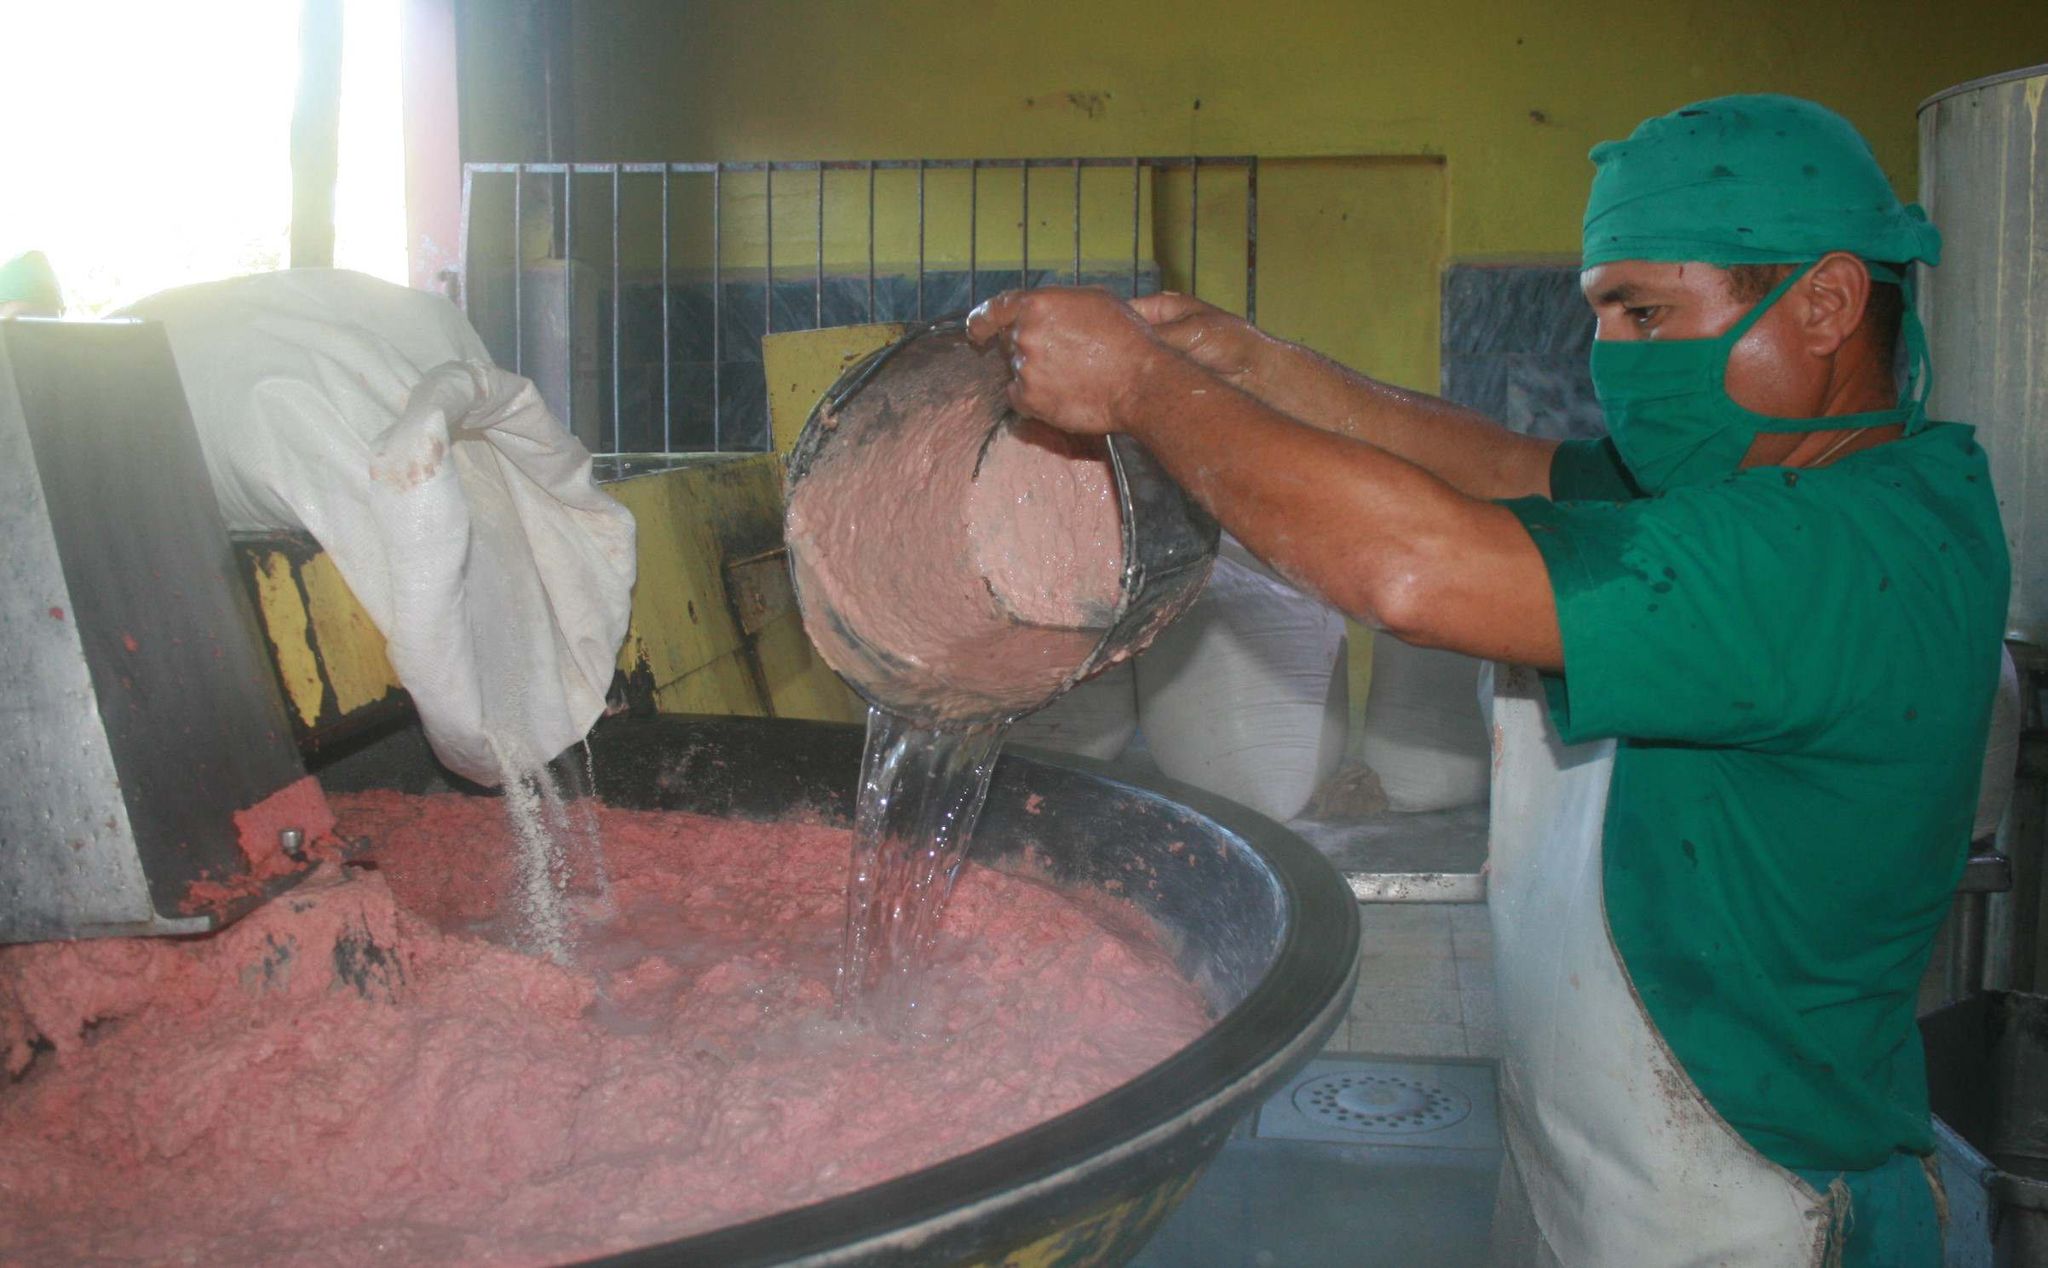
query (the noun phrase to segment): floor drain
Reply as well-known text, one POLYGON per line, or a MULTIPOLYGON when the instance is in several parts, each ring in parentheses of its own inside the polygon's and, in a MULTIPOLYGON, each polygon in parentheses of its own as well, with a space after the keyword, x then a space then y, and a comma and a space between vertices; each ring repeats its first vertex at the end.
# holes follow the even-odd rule
POLYGON ((1460 1091, 1432 1081, 1389 1072, 1351 1070, 1317 1077, 1297 1087, 1292 1098, 1295 1109, 1312 1121, 1367 1136, 1414 1135, 1438 1131, 1463 1122, 1472 1112, 1472 1101, 1460 1091))
POLYGON ((1264 1139, 1321 1143, 1365 1150, 1403 1149, 1498 1150, 1500 1141, 1492 1063, 1457 1059, 1414 1061, 1351 1056, 1317 1057, 1265 1101, 1257 1113, 1253 1134, 1264 1139))

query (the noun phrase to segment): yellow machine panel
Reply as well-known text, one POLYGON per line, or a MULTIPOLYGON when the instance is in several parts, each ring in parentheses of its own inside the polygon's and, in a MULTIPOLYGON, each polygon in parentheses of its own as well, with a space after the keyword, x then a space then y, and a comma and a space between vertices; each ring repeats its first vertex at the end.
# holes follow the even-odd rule
MULTIPOLYGON (((705 455, 676 467, 609 483, 606 490, 634 513, 638 526, 638 572, 631 623, 618 660, 627 699, 636 706, 660 711, 857 721, 864 713, 856 698, 818 658, 801 626, 781 547, 781 461, 775 454, 705 455)), ((297 737, 307 745, 387 716, 406 700, 384 654, 384 640, 327 557, 308 536, 245 537, 237 542, 240 569, 251 588, 297 737)))

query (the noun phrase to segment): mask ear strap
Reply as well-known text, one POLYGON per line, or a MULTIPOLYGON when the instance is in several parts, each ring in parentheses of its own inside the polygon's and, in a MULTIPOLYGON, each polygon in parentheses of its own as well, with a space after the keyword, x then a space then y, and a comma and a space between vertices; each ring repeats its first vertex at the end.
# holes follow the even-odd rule
POLYGON ((1908 435, 1926 426, 1925 404, 1931 390, 1931 362, 1926 331, 1917 314, 1916 272, 1910 262, 1902 272, 1877 264, 1866 262, 1866 267, 1873 281, 1893 283, 1901 288, 1902 296, 1901 336, 1907 360, 1905 383, 1900 396, 1900 406, 1911 411, 1905 427, 1908 435))

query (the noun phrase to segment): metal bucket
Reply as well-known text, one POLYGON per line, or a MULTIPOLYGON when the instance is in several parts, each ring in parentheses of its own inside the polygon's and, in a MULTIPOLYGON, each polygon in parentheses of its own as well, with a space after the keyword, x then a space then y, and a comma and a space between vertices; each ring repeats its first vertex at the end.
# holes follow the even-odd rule
MULTIPOLYGON (((1109 779, 1094 762, 1006 753, 998 763, 970 858, 998 869, 1031 855, 1031 867, 1073 886, 1103 889, 1138 905, 1161 927, 1180 966, 1220 1018, 1200 1039, 1152 1070, 1077 1109, 971 1153, 838 1198, 598 1261, 610 1265, 1033 1265, 1045 1268, 1121 1264, 1140 1248, 1223 1144, 1232 1127, 1315 1054, 1344 1015, 1354 982, 1359 933, 1355 903, 1340 876, 1318 852, 1281 826, 1234 805, 1175 785, 1163 792, 1109 779)), ((591 734, 598 796, 611 805, 772 821, 789 818, 850 824, 863 738, 857 727, 789 720, 665 717, 610 719, 591 734)), ((439 778, 421 740, 406 731, 321 771, 329 788, 427 790, 439 778)))
MULTIPOLYGON (((1110 436, 1105 444, 1121 521, 1122 581, 1113 607, 1077 629, 1044 628, 1048 635, 1068 635, 1037 659, 1051 662, 1046 674, 963 676, 1000 657, 1002 640, 1030 622, 1001 616, 998 603, 989 603, 986 656, 957 672, 908 655, 886 635, 832 605, 820 581, 849 565, 844 553, 891 551, 880 563, 898 569, 949 567, 962 541, 893 539, 849 524, 832 545, 803 518, 802 488, 820 471, 876 461, 880 440, 941 417, 973 448, 975 462, 944 468, 938 479, 966 483, 978 475, 990 444, 1003 428, 1022 420, 1006 404, 1010 366, 1001 353, 969 344, 962 319, 949 318, 919 329, 852 366, 814 408, 787 465, 792 578, 807 627, 824 657, 869 703, 928 726, 999 721, 1042 707, 1071 685, 1137 652, 1192 602, 1206 580, 1220 538, 1217 523, 1179 488, 1142 446, 1128 436, 1110 436)), ((906 473, 899 495, 905 499, 945 496, 948 490, 917 487, 906 473)), ((932 613, 933 621, 956 620, 955 613, 932 613)), ((873 514, 865 505, 847 514, 873 514)))

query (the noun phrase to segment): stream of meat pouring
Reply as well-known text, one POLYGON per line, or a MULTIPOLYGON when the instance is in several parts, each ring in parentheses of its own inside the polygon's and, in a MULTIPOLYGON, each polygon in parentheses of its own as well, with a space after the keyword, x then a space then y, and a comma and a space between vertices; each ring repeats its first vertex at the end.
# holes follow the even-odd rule
POLYGON ((836 995, 842 1011, 900 1030, 918 1012, 917 984, 981 809, 1004 730, 1011 720, 1055 700, 1082 673, 1133 653, 1193 595, 1183 576, 1156 595, 1149 629, 1118 631, 1127 597, 1125 508, 1106 439, 1068 435, 1011 410, 1009 362, 997 348, 973 346, 957 323, 937 322, 850 368, 813 412, 791 456, 784 531, 805 629, 821 658, 876 706, 869 719, 836 995))
MULTIPOLYGON (((886 654, 912 668, 910 689, 930 724, 871 707, 858 789, 836 997, 841 1014, 897 1033, 925 1031, 918 986, 974 832, 1013 707, 988 705, 990 699, 1046 701, 1069 683, 1114 617, 1123 584, 1123 533, 1114 475, 1101 442, 1070 438, 1038 422, 1011 418, 984 438, 961 427, 907 428, 814 476, 791 499, 793 535, 805 535, 827 522, 846 540, 873 539, 862 518, 912 500, 894 526, 907 552, 846 551, 831 560, 835 570, 819 587, 837 617, 894 604, 890 620, 868 626, 896 634, 886 654), (930 570, 938 583, 912 593, 926 602, 905 604, 900 576, 884 586, 861 570, 878 566, 930 570), (963 582, 982 624, 957 610, 963 582), (985 636, 991 617, 1008 627, 997 640, 985 636)), ((592 803, 587 766, 507 764, 504 803, 520 856, 519 916, 532 949, 561 964, 573 959, 576 925, 566 909, 569 888, 594 889, 598 917, 612 914, 592 803)), ((986 403, 963 399, 950 412, 972 415, 986 403)))
MULTIPOLYGON (((918 987, 988 790, 1009 718, 967 715, 930 725, 870 707, 849 873, 846 921, 836 988, 840 1009, 892 1030, 924 1030, 918 987)), ((999 428, 980 457, 963 503, 924 488, 963 520, 956 529, 976 581, 1027 637, 1013 642, 1019 676, 1064 685, 1106 626, 1119 601, 1123 563, 1121 519, 1112 472, 1098 444, 1069 440, 1040 424, 1011 422, 999 428)), ((933 643, 905 655, 940 682, 1005 670, 1003 655, 982 638, 933 643)), ((944 627, 955 615, 934 605, 924 619, 944 627)), ((844 481, 847 494, 859 495, 863 481, 844 481)))
MULTIPOLYGON (((983 805, 1008 719, 953 721, 930 726, 870 708, 849 866, 846 916, 835 986, 840 1012, 896 1032, 924 1030, 918 986, 983 805)), ((959 513, 973 569, 1003 610, 1025 625, 1064 632, 1087 629, 1115 607, 1121 578, 1121 530, 1113 477, 1101 457, 1036 424, 1004 427, 985 452, 959 513)), ((519 853, 518 913, 530 949, 560 964, 574 957, 576 925, 566 907, 571 887, 594 892, 596 917, 612 915, 585 749, 585 768, 507 763, 503 806, 519 853)), ((984 658, 986 645, 978 641, 945 650, 951 655, 984 658)), ((942 656, 931 671, 943 679, 956 671, 942 656)), ((1084 646, 1063 637, 1041 651, 1084 646)))

